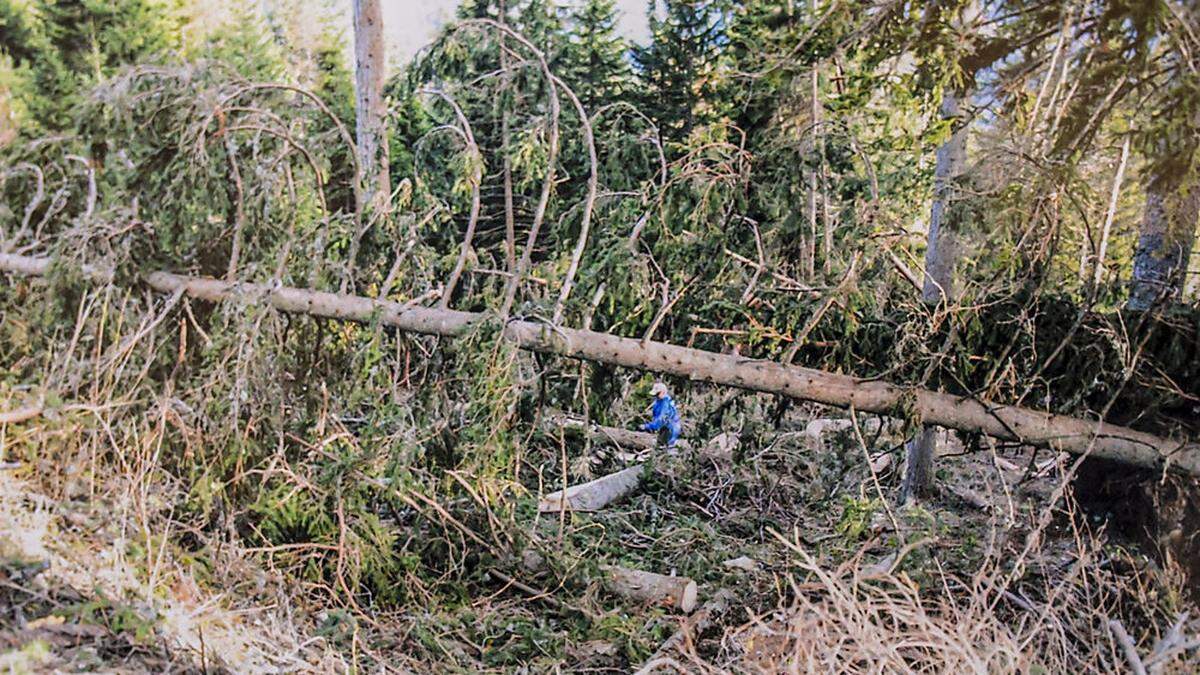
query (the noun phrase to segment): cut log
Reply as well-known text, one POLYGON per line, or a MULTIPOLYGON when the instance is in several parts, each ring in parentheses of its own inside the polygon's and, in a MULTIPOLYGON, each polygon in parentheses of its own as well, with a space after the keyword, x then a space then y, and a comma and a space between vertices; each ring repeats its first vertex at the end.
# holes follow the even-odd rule
POLYGON ((761 564, 757 561, 745 555, 722 562, 722 566, 734 569, 739 569, 746 572, 753 573, 761 570, 761 564))
MULTIPOLYGON (((676 609, 685 613, 690 613, 695 609, 697 598, 697 587, 694 581, 685 577, 669 576, 612 565, 605 565, 601 568, 604 573, 604 583, 611 592, 624 598, 676 609)), ((537 574, 547 569, 546 560, 534 549, 526 549, 521 556, 521 567, 530 574, 537 574)))
POLYGON ((563 509, 578 511, 596 511, 634 492, 640 484, 643 466, 638 464, 618 472, 601 477, 589 482, 573 486, 564 491, 559 491, 546 495, 539 501, 538 508, 539 512, 556 512, 563 509))
MULTIPOLYGON (((561 429, 572 433, 585 435, 591 442, 633 450, 651 450, 658 447, 658 438, 656 434, 585 422, 581 417, 561 411, 550 411, 543 418, 543 426, 550 431, 561 429)), ((676 448, 685 451, 692 449, 686 440, 681 439, 676 442, 676 448)))
POLYGON ((43 411, 43 407, 40 403, 35 405, 27 406, 4 412, 0 412, 0 425, 20 423, 32 419, 41 415, 43 411))
POLYGON ((613 566, 605 566, 605 570, 608 575, 608 586, 612 592, 625 598, 667 607, 689 614, 695 609, 697 600, 697 585, 691 578, 670 576, 613 566))
MULTIPOLYGON (((1169 439, 1100 421, 1058 415, 1021 407, 996 404, 984 400, 739 356, 550 325, 531 321, 509 321, 503 334, 522 349, 690 378, 697 381, 725 385, 883 415, 901 416, 908 410, 926 423, 1079 454, 1084 453, 1142 467, 1174 470, 1200 476, 1200 444, 1169 439)), ((145 280, 155 290, 169 294, 181 290, 192 298, 213 301, 265 302, 281 311, 391 326, 404 331, 453 337, 462 334, 487 315, 452 310, 409 307, 395 302, 288 287, 231 283, 209 278, 190 277, 164 272, 153 272, 145 280)), ((0 270, 24 273, 22 268, 37 267, 22 256, 0 256, 0 270)))
POLYGON ((654 449, 657 445, 657 438, 655 434, 595 424, 588 424, 581 418, 559 411, 550 411, 543 417, 543 425, 549 430, 562 429, 571 433, 585 435, 591 442, 612 445, 628 449, 645 450, 654 449))

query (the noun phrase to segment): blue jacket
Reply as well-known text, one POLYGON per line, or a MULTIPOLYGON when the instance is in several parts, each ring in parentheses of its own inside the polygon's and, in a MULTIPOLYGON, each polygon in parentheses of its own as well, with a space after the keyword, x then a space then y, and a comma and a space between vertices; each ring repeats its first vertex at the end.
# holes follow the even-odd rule
POLYGON ((670 395, 655 399, 652 409, 652 420, 642 426, 645 431, 655 432, 665 427, 672 432, 672 440, 680 434, 680 416, 670 395))

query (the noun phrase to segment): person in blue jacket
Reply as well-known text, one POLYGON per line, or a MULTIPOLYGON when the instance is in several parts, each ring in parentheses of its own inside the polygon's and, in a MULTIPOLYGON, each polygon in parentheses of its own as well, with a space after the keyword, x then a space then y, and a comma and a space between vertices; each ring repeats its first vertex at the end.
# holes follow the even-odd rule
POLYGON ((656 432, 665 431, 667 435, 666 448, 673 448, 681 432, 680 416, 665 384, 657 381, 652 387, 651 392, 655 398, 651 411, 652 417, 651 421, 640 426, 641 431, 656 432))

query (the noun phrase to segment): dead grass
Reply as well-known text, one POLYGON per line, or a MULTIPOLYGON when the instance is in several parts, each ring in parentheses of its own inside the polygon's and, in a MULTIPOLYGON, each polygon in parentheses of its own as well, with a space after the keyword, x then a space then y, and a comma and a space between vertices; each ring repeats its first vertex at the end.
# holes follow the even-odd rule
POLYGON ((131 536, 144 530, 127 509, 102 499, 87 504, 51 500, 8 471, 0 471, 0 558, 9 610, 4 618, 11 626, 0 631, 1 662, 16 670, 78 670, 121 661, 124 672, 157 672, 211 668, 252 673, 289 672, 348 672, 349 666, 337 653, 305 633, 304 623, 292 614, 293 602, 282 579, 269 580, 261 569, 254 568, 260 584, 277 592, 279 602, 259 607, 200 582, 164 538, 149 571, 131 550, 136 550, 131 536))

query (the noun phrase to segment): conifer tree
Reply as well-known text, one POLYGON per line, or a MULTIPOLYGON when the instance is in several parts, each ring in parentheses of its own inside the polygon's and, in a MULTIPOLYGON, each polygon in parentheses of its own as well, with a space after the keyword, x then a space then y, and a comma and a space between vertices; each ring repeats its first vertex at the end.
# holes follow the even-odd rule
MULTIPOLYGON (((20 41, 4 41, 3 48, 18 65, 27 62, 32 71, 32 89, 37 93, 27 103, 31 117, 47 130, 61 130, 73 126, 71 110, 78 108, 84 90, 121 66, 144 60, 152 55, 164 53, 178 45, 179 16, 161 0, 42 0, 31 7, 38 21, 24 23, 20 41)), ((9 0, 3 0, 0 16, 16 15, 20 8, 9 0)))
POLYGON ((587 0, 571 14, 571 39, 564 65, 565 77, 589 112, 601 106, 621 99, 630 90, 632 71, 626 56, 630 46, 617 32, 616 6, 614 0, 587 0))
POLYGON ((702 103, 709 103, 714 89, 714 76, 721 46, 725 40, 724 8, 719 3, 708 0, 665 0, 665 16, 659 18, 654 1, 649 4, 648 11, 652 40, 649 45, 633 50, 634 60, 644 85, 642 96, 643 109, 656 121, 667 140, 678 142, 686 138, 693 128, 715 117, 712 106, 702 107, 702 103))

